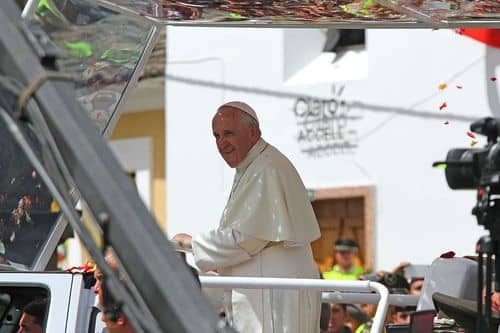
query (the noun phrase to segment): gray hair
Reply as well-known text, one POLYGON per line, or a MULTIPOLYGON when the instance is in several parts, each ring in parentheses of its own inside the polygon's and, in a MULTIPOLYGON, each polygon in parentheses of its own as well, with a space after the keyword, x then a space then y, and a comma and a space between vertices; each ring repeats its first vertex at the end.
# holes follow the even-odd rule
POLYGON ((259 124, 257 120, 245 112, 238 110, 240 113, 241 117, 240 119, 242 123, 249 127, 253 125, 255 125, 259 128, 259 124))
POLYGON ((237 109, 239 111, 240 115, 240 120, 242 124, 249 128, 250 128, 255 125, 258 131, 259 137, 260 139, 261 134, 260 125, 259 127, 259 122, 254 118, 245 112, 237 109))

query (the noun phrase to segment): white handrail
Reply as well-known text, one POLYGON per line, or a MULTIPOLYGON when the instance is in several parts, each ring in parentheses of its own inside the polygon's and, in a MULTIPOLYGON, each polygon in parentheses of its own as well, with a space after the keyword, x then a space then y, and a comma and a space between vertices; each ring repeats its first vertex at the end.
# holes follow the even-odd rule
MULTIPOLYGON (((372 293, 356 293, 334 292, 323 292, 322 298, 323 302, 327 302, 349 304, 377 304, 380 299, 380 295, 372 293)), ((416 306, 418 302, 419 296, 415 295, 401 294, 390 294, 388 300, 389 305, 404 306, 416 306)))
POLYGON ((369 291, 376 291, 380 296, 379 303, 374 318, 372 326, 372 332, 379 333, 383 331, 385 318, 389 303, 388 304, 389 293, 387 288, 380 283, 369 281, 343 281, 331 280, 309 279, 285 278, 249 277, 228 277, 200 276, 200 280, 203 287, 212 288, 221 288, 232 289, 236 288, 247 289, 302 289, 324 291, 366 292, 369 291))

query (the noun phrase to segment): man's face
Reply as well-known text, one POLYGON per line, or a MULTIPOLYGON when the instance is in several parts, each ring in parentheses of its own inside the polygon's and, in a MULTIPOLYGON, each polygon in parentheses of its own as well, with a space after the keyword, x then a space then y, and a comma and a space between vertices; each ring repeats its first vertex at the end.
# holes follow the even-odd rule
POLYGON ((355 256, 355 253, 351 251, 336 251, 335 254, 335 262, 341 267, 345 269, 349 269, 353 265, 355 256))
POLYGON ((93 291, 98 297, 98 304, 101 305, 102 303, 102 288, 101 288, 103 280, 103 276, 102 271, 98 268, 96 268, 94 272, 94 277, 96 281, 94 285, 93 291))
POLYGON ((19 328, 17 332, 18 333, 43 333, 43 328, 37 323, 36 322, 36 318, 26 313, 23 313, 20 320, 19 324, 19 328))
POLYGON ((346 313, 343 307, 337 304, 331 304, 331 314, 330 319, 328 324, 328 328, 327 332, 330 333, 339 333, 343 332, 343 328, 346 320, 346 313))
POLYGON ((359 304, 359 308, 370 318, 373 318, 375 314, 377 306, 376 304, 359 304))
POLYGON ((134 331, 130 324, 127 320, 123 314, 120 314, 116 321, 111 321, 105 310, 102 312, 102 316, 101 318, 109 332, 110 333, 115 333, 134 332, 134 331))
POLYGON ((258 140, 258 131, 255 126, 248 126, 245 122, 241 121, 242 112, 232 107, 223 107, 214 117, 212 122, 213 132, 218 150, 222 157, 231 168, 237 167, 244 159, 252 147, 258 140))
POLYGON ((410 323, 410 311, 395 311, 393 315, 392 313, 392 323, 395 324, 406 324, 410 323))
POLYGON ((101 318, 104 323, 106 327, 109 331, 110 333, 119 332, 120 328, 120 325, 116 322, 110 320, 108 314, 107 316, 106 312, 102 312, 102 316, 101 318))
POLYGON ((422 279, 415 279, 410 285, 410 289, 409 291, 411 295, 420 295, 424 280, 422 279))

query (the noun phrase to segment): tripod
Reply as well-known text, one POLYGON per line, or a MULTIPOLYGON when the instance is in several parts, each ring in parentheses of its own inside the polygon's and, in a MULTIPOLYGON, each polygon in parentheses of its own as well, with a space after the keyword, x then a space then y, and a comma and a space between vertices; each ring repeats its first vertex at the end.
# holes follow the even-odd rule
MULTIPOLYGON (((476 330, 477 333, 489 332, 492 325, 491 299, 493 270, 493 256, 495 256, 495 272, 500 272, 500 260, 497 260, 498 256, 498 241, 494 239, 491 236, 487 235, 479 239, 476 245, 476 251, 478 255, 478 273, 477 296, 477 307, 476 330), (485 295, 484 302, 483 301, 483 295, 485 295)), ((499 280, 500 274, 495 274, 495 291, 500 293, 500 282, 499 280)))

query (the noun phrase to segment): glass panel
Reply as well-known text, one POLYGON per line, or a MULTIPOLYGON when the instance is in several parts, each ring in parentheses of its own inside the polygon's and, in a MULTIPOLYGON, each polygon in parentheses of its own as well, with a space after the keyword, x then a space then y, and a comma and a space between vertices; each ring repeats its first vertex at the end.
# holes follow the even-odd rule
POLYGON ((407 16, 369 0, 314 1, 308 0, 259 0, 261 1, 207 0, 164 1, 158 0, 98 0, 109 8, 114 7, 138 13, 142 16, 150 17, 156 20, 167 21, 180 21, 195 24, 215 22, 229 22, 246 24, 261 23, 275 23, 279 24, 292 23, 313 23, 322 24, 334 22, 362 22, 366 23, 379 21, 396 22, 413 21, 407 16))
MULTIPOLYGON (((0 285, 0 313, 2 314, 0 322, 0 332, 18 332, 19 324, 24 308, 29 304, 33 305, 34 304, 45 307, 42 313, 48 312, 50 303, 49 292, 46 288, 38 287, 27 287, 11 286, 7 285, 0 285)), ((41 322, 40 325, 44 330, 46 327, 46 322, 41 322)), ((37 326, 31 328, 36 331, 37 326)), ((22 332, 26 331, 26 327, 22 332)))
POLYGON ((251 25, 256 23, 277 25, 290 24, 332 24, 337 25, 357 23, 363 27, 380 27, 393 25, 415 27, 415 23, 422 22, 430 24, 438 22, 445 24, 450 20, 455 21, 455 25, 488 24, 498 23, 500 16, 500 2, 496 0, 344 0, 337 1, 331 0, 192 0, 175 1, 156 0, 97 0, 108 8, 116 8, 123 11, 132 12, 165 23, 178 23, 198 25, 209 23, 232 23, 232 25, 251 25))
POLYGON ((36 8, 36 21, 49 36, 59 54, 57 62, 59 71, 73 75, 77 78, 76 92, 78 100, 94 121, 101 132, 105 129, 118 104, 144 50, 153 25, 146 20, 122 15, 95 5, 91 1, 81 0, 40 0, 36 8))
MULTIPOLYGON (((50 234, 58 216, 57 207, 46 187, 36 173, 25 155, 7 129, 4 122, 0 120, 0 135, 2 139, 2 147, 0 151, 0 263, 16 267, 27 268, 31 267, 50 234)), ((34 149, 39 150, 34 140, 30 140, 34 149)))
MULTIPOLYGON (((75 92, 78 100, 101 132, 105 129, 125 91, 143 53, 153 25, 146 20, 122 15, 81 0, 40 0, 37 5, 36 16, 30 24, 31 29, 39 29, 34 35, 41 37, 40 28, 48 35, 51 45, 58 55, 56 62, 57 69, 76 78, 75 92)), ((50 242, 51 246, 46 247, 50 239, 55 237, 55 226, 59 216, 59 210, 51 195, 25 155, 7 129, 3 121, 0 121, 0 135, 2 142, 0 153, 0 263, 23 268, 33 268, 40 258, 48 259, 54 252, 57 241, 50 242)), ((32 147, 41 156, 39 144, 35 136, 27 127, 24 131, 32 147)))
POLYGON ((379 2, 401 12, 405 12, 421 20, 432 22, 440 22, 444 23, 455 20, 461 20, 482 19, 485 23, 491 20, 496 20, 500 19, 500 2, 497 0, 478 0, 474 1, 464 0, 376 0, 379 2))

